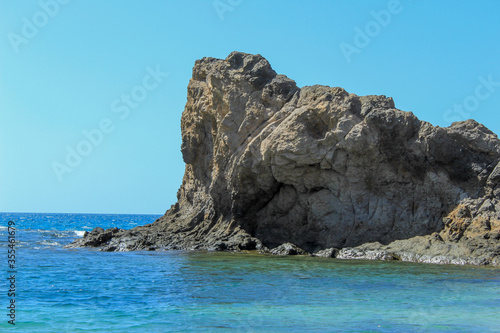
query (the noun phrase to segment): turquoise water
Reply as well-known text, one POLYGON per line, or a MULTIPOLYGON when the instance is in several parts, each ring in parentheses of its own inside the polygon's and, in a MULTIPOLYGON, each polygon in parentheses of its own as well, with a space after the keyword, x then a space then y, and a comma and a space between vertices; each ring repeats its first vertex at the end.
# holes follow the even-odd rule
POLYGON ((0 331, 39 332, 270 332, 362 332, 500 332, 500 268, 429 265, 395 262, 353 261, 303 257, 277 257, 249 254, 178 252, 137 252, 105 253, 89 249, 65 250, 63 246, 94 226, 127 228, 153 222, 158 216, 142 215, 5 214, 1 214, 0 243, 4 252, 2 265, 4 277, 2 285, 0 331), (16 236, 18 243, 16 262, 16 326, 8 324, 7 309, 9 298, 7 294, 7 223, 11 219, 19 229, 16 236))

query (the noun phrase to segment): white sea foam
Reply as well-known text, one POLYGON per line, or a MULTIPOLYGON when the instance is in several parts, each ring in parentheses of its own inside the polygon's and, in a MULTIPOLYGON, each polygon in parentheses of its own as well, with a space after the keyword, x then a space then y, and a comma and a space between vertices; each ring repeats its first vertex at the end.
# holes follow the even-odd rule
POLYGON ((57 246, 61 244, 57 242, 46 241, 48 240, 44 240, 38 244, 52 246, 57 246))
POLYGON ((79 237, 83 237, 83 236, 85 232, 86 231, 80 231, 78 230, 73 232, 79 237))

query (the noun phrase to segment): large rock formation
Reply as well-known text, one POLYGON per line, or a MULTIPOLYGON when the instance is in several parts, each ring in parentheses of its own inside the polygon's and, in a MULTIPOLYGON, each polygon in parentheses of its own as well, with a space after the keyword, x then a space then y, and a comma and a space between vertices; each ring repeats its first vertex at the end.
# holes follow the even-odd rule
POLYGON ((187 102, 182 117, 182 152, 186 167, 177 202, 164 216, 152 224, 127 231, 96 229, 70 246, 100 246, 105 250, 164 249, 199 249, 232 250, 273 248, 288 242, 310 252, 336 248, 342 251, 323 251, 347 258, 393 258, 402 260, 498 264, 500 255, 500 186, 500 142, 495 134, 473 120, 455 123, 446 129, 418 120, 412 113, 396 109, 393 100, 384 96, 357 96, 337 87, 317 86, 298 88, 293 80, 276 73, 262 56, 233 52, 225 60, 206 58, 196 61, 188 88, 187 102))

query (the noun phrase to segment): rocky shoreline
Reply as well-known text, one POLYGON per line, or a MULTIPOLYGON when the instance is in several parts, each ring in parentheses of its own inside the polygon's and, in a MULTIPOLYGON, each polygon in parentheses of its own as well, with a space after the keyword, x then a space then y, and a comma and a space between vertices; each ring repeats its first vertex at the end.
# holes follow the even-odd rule
POLYGON ((212 246, 208 247, 203 244, 196 244, 191 247, 182 246, 171 246, 159 247, 154 244, 160 243, 160 240, 144 241, 140 230, 135 232, 140 235, 138 238, 131 236, 127 230, 114 228, 105 230, 101 228, 95 228, 94 230, 86 234, 81 238, 66 246, 66 248, 93 247, 99 247, 101 251, 130 251, 139 250, 154 251, 177 250, 200 251, 219 251, 246 252, 254 250, 258 253, 282 256, 308 256, 341 259, 355 259, 368 260, 399 261, 434 264, 475 265, 483 265, 500 266, 499 256, 492 256, 487 244, 466 244, 445 242, 437 233, 429 236, 420 236, 407 240, 396 241, 387 245, 379 243, 367 243, 357 247, 340 249, 330 248, 311 253, 291 243, 285 243, 272 249, 268 249, 259 241, 255 239, 255 246, 228 246, 223 243, 217 243, 212 246))
POLYGON ((412 113, 396 109, 393 100, 384 96, 357 96, 342 89, 323 86, 297 87, 294 81, 276 73, 262 56, 233 52, 225 59, 204 58, 196 61, 188 88, 188 98, 181 120, 183 158, 187 166, 175 204, 155 223, 129 230, 96 228, 66 247, 98 247, 104 251, 159 250, 200 250, 233 251, 255 250, 276 255, 312 255, 344 259, 398 260, 428 263, 490 265, 500 266, 500 139, 484 126, 472 120, 454 123, 448 128, 436 127, 415 117, 412 113))

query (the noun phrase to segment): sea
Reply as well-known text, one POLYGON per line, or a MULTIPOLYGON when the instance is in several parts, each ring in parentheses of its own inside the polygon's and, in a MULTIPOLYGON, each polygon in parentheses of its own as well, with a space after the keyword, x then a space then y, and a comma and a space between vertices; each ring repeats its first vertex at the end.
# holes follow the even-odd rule
POLYGON ((103 252, 91 248, 67 249, 62 248, 96 226, 106 228, 115 227, 128 229, 155 221, 159 215, 0 213, 0 241, 2 254, 0 260, 3 275, 0 302, 0 332, 273 332, 500 332, 500 268, 357 260, 343 260, 297 256, 281 257, 248 253, 165 251, 103 252))

